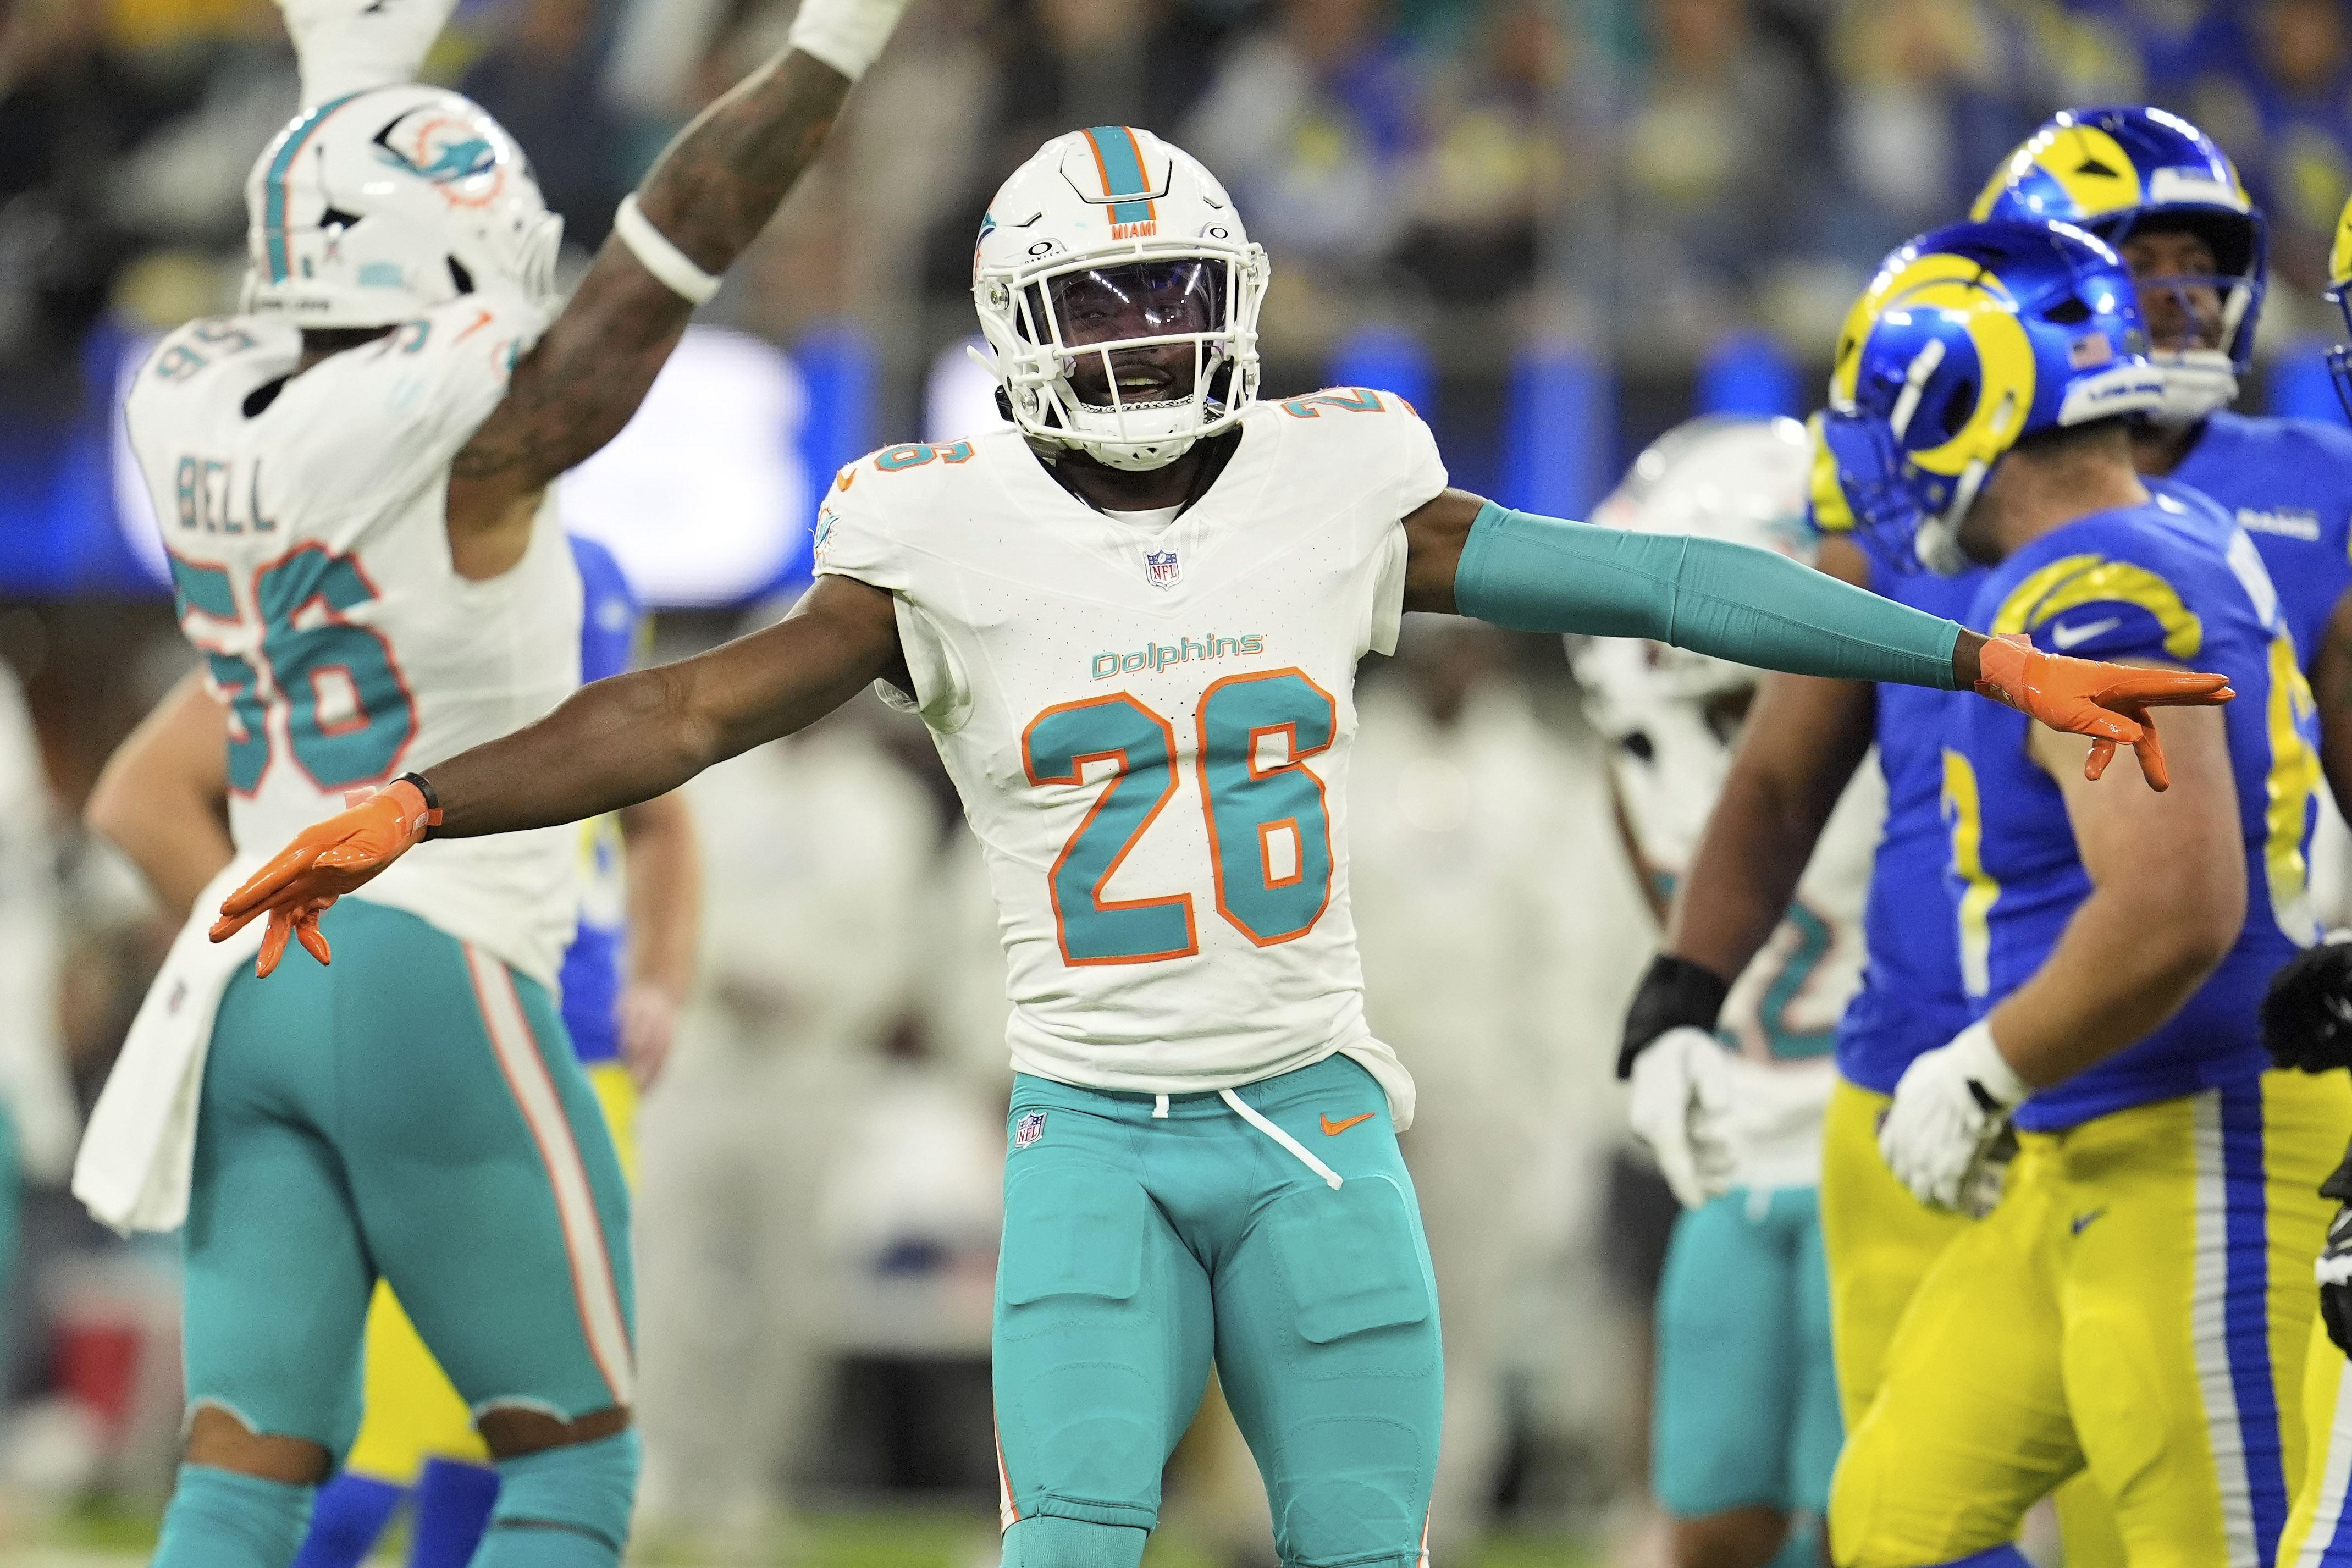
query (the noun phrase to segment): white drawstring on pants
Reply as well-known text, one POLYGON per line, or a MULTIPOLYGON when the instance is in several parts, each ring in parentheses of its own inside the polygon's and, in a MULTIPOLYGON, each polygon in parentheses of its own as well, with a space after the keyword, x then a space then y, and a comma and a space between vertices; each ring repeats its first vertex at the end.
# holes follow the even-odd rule
POLYGON ((1342 1186, 1342 1178, 1283 1129, 1248 1106, 1231 1089, 1219 1091, 1225 1104, 1245 1121, 1287 1151, 1320 1177, 1330 1188, 1337 1190, 1342 1186))

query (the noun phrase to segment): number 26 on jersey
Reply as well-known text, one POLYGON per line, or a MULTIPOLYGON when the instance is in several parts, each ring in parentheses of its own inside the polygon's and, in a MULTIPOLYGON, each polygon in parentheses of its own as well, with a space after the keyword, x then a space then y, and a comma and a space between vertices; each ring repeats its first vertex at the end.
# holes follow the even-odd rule
MULTIPOLYGON (((1230 677, 1209 685, 1197 705, 1195 759, 1218 914, 1257 946, 1272 946, 1307 934, 1328 907, 1333 868, 1328 814, 1322 781, 1303 763, 1330 747, 1336 733, 1336 706, 1330 695, 1296 668, 1230 677)), ((1178 744, 1173 724, 1136 698, 1121 693, 1048 708, 1029 722, 1022 740, 1024 767, 1032 785, 1080 785, 1089 763, 1112 763, 1111 776, 1047 872, 1063 960, 1073 965, 1144 963, 1184 957, 1199 951, 1192 896, 1184 892, 1117 900, 1105 897, 1105 886, 1179 791, 1178 744)))

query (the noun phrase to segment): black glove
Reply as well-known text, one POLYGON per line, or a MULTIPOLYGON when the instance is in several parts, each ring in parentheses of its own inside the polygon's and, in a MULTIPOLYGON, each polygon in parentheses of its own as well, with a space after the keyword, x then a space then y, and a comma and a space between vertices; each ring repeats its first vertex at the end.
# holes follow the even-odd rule
POLYGON ((1672 1028, 1688 1026, 1712 1034, 1729 984, 1701 965, 1663 953, 1654 959, 1630 1004, 1615 1071, 1621 1080, 1630 1079, 1634 1060, 1652 1041, 1672 1028))
POLYGON ((2308 949, 2281 967, 2272 979, 2261 1008, 2263 1042, 2278 1067, 2315 1073, 2352 1066, 2352 943, 2329 943, 2308 949))

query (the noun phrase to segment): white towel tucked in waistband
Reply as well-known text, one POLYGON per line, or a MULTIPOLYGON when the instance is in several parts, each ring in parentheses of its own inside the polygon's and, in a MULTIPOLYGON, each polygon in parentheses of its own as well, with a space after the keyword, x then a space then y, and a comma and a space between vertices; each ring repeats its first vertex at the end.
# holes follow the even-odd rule
POLYGON ((178 935, 140 1009, 91 1115, 75 1163, 71 1190, 96 1218, 120 1233, 175 1230, 186 1218, 203 1070, 219 1003, 230 977, 258 952, 267 921, 258 918, 226 942, 214 945, 205 935, 223 899, 261 864, 259 857, 246 857, 221 871, 196 899, 194 912, 178 935))

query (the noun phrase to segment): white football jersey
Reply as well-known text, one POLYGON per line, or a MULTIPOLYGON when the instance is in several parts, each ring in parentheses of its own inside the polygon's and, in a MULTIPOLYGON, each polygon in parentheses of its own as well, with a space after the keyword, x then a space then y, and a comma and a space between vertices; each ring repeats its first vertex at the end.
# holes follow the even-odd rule
MULTIPOLYGON (((1817 1112, 1831 1087, 1835 1034, 1846 1005, 1859 987, 1866 952, 1862 919, 1885 808, 1885 784, 1873 752, 1838 801, 1798 884, 1787 914, 1729 990, 1717 1028, 1754 1072, 1743 1092, 1758 1110, 1738 1152, 1741 1185, 1807 1185, 1818 1178, 1817 1112)), ((1587 693, 1587 714, 1608 741, 1619 805, 1640 865, 1664 899, 1686 871, 1730 769, 1734 746, 1712 727, 1700 702, 1660 689, 1648 670, 1646 642, 1596 638, 1578 648, 1573 662, 1587 693)))
MULTIPOLYGON (((578 685, 582 592, 563 534, 544 511, 522 562, 496 579, 469 582, 454 570, 446 534, 446 495, 451 459, 505 395, 509 369, 546 324, 530 305, 470 293, 364 346, 337 353, 298 376, 300 332, 280 318, 225 317, 194 321, 167 336, 138 374, 125 401, 126 425, 169 549, 181 627, 205 658, 210 689, 229 708, 230 826, 240 855, 270 854, 302 828, 344 808, 344 792, 417 771, 541 717, 578 685)), ((572 829, 425 843, 353 896, 411 911, 552 985, 573 924, 572 829)))
POLYGON ((1426 426, 1393 394, 1345 389, 1251 408, 1231 461, 1202 500, 1172 520, 1102 513, 1073 496, 1013 432, 883 450, 840 471, 819 515, 816 568, 892 592, 918 710, 929 726, 985 853, 1008 960, 1009 1040, 1016 1070, 1107 1090, 1193 1093, 1237 1086, 1347 1052, 1382 1080, 1400 1127, 1412 1117, 1412 1080, 1364 1023, 1361 973, 1349 907, 1345 809, 1355 667, 1367 651, 1391 652, 1401 620, 1407 544, 1399 521, 1445 489, 1446 474, 1426 426))

